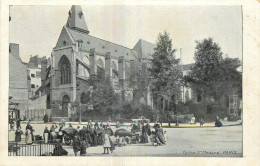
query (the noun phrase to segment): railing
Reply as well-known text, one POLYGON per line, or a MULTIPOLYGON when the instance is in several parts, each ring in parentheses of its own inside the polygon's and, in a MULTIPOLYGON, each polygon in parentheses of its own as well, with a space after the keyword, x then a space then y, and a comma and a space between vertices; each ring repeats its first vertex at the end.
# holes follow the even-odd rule
POLYGON ((9 142, 8 145, 8 156, 51 156, 55 147, 56 143, 45 143, 42 141, 38 141, 32 144, 25 144, 14 142, 9 142))

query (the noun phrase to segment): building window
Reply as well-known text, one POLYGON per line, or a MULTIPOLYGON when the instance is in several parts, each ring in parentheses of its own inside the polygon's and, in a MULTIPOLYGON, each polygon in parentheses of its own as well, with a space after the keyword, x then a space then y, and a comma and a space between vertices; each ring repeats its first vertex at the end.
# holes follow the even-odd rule
POLYGON ((63 41, 63 46, 66 46, 66 41, 63 41))
POLYGON ((190 91, 186 90, 185 95, 185 101, 188 101, 189 99, 189 92, 190 91))
POLYGON ((78 44, 78 48, 82 48, 83 41, 82 40, 78 40, 77 42, 78 44))
POLYGON ((33 84, 31 84, 31 88, 35 88, 35 85, 33 84))
POLYGON ((59 64, 59 68, 61 76, 60 77, 61 85, 66 84, 70 84, 71 82, 71 69, 70 64, 68 58, 64 55, 61 59, 59 64))
POLYGON ((31 74, 31 77, 34 78, 35 76, 35 74, 31 74))

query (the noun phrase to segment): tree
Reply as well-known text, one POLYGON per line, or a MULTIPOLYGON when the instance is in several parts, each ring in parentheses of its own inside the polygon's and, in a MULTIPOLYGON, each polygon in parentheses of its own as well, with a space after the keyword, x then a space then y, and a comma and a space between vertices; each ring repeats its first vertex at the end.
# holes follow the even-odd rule
POLYGON ((92 76, 91 83, 93 86, 92 98, 91 98, 93 105, 94 111, 98 112, 103 115, 106 115, 110 108, 111 109, 114 104, 117 104, 118 101, 115 93, 114 92, 113 88, 110 81, 106 80, 103 80, 99 78, 95 77, 93 78, 92 76))
POLYGON ((233 83, 239 81, 239 74, 236 70, 237 67, 235 63, 234 59, 227 58, 223 59, 223 54, 218 44, 214 42, 212 38, 208 38, 201 41, 196 41, 195 56, 195 65, 191 69, 190 74, 185 78, 185 82, 189 84, 195 92, 201 95, 207 99, 213 99, 219 103, 223 96, 227 95, 231 91, 233 86, 236 85, 233 83))
POLYGON ((172 48, 172 41, 169 36, 170 35, 166 32, 165 31, 162 35, 161 33, 158 35, 156 47, 154 49, 154 53, 152 56, 151 67, 149 68, 152 78, 151 84, 152 86, 151 91, 152 89, 153 97, 156 99, 162 98, 163 100, 163 111, 164 113, 165 106, 165 102, 166 98, 170 99, 173 95, 176 95, 180 93, 180 89, 182 77, 181 71, 176 68, 176 65, 178 65, 180 60, 175 57, 175 54, 176 50, 172 48))

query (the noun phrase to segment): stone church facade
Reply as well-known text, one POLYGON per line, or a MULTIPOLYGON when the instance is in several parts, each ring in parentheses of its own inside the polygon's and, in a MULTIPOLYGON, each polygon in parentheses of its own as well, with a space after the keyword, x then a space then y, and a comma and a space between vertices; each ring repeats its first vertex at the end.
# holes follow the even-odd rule
MULTIPOLYGON (((53 49, 51 57, 51 65, 47 67, 47 60, 42 59, 42 86, 40 90, 42 95, 47 95, 47 108, 52 109, 52 117, 61 117, 72 118, 78 116, 78 110, 80 109, 84 110, 89 109, 87 98, 91 97, 92 86, 90 86, 89 79, 93 76, 106 79, 110 81, 115 92, 120 95, 121 101, 133 101, 133 88, 128 87, 131 69, 137 69, 141 66, 145 66, 150 61, 154 45, 144 40, 139 40, 133 49, 128 48, 114 43, 91 36, 85 21, 84 15, 80 6, 72 6, 68 14, 68 19, 66 25, 64 25, 56 45, 53 49)), ((152 98, 150 92, 144 96, 146 103, 152 106, 152 98)), ((139 96, 138 100, 140 101, 142 95, 136 95, 139 96)))

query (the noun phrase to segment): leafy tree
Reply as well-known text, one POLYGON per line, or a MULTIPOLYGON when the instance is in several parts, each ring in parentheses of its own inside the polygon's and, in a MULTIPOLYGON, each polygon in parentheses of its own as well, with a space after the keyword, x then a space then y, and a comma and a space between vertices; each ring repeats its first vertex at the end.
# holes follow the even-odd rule
POLYGON ((112 86, 110 81, 100 80, 100 79, 96 77, 97 78, 92 78, 91 82, 93 86, 92 98, 91 99, 93 104, 94 110, 104 115, 106 115, 110 108, 111 109, 114 104, 118 104, 118 100, 112 86))
POLYGON ((181 71, 176 68, 176 65, 178 65, 180 60, 175 57, 175 54, 176 50, 172 48, 172 41, 170 38, 168 33, 164 32, 162 35, 161 33, 158 35, 156 47, 154 49, 154 53, 152 56, 151 66, 149 69, 150 72, 152 77, 152 81, 151 81, 153 97, 155 98, 162 97, 164 101, 165 98, 170 98, 174 95, 179 94, 180 90, 181 83, 182 77, 181 71))
POLYGON ((220 102, 221 98, 232 90, 232 88, 235 84, 233 83, 239 81, 241 74, 236 71, 237 65, 236 67, 234 59, 227 58, 223 59, 223 54, 218 44, 214 42, 212 38, 208 38, 201 41, 196 41, 195 56, 195 65, 191 69, 191 71, 187 77, 185 77, 185 82, 189 84, 196 93, 201 94, 204 98, 209 99, 214 99, 214 101, 220 102))

